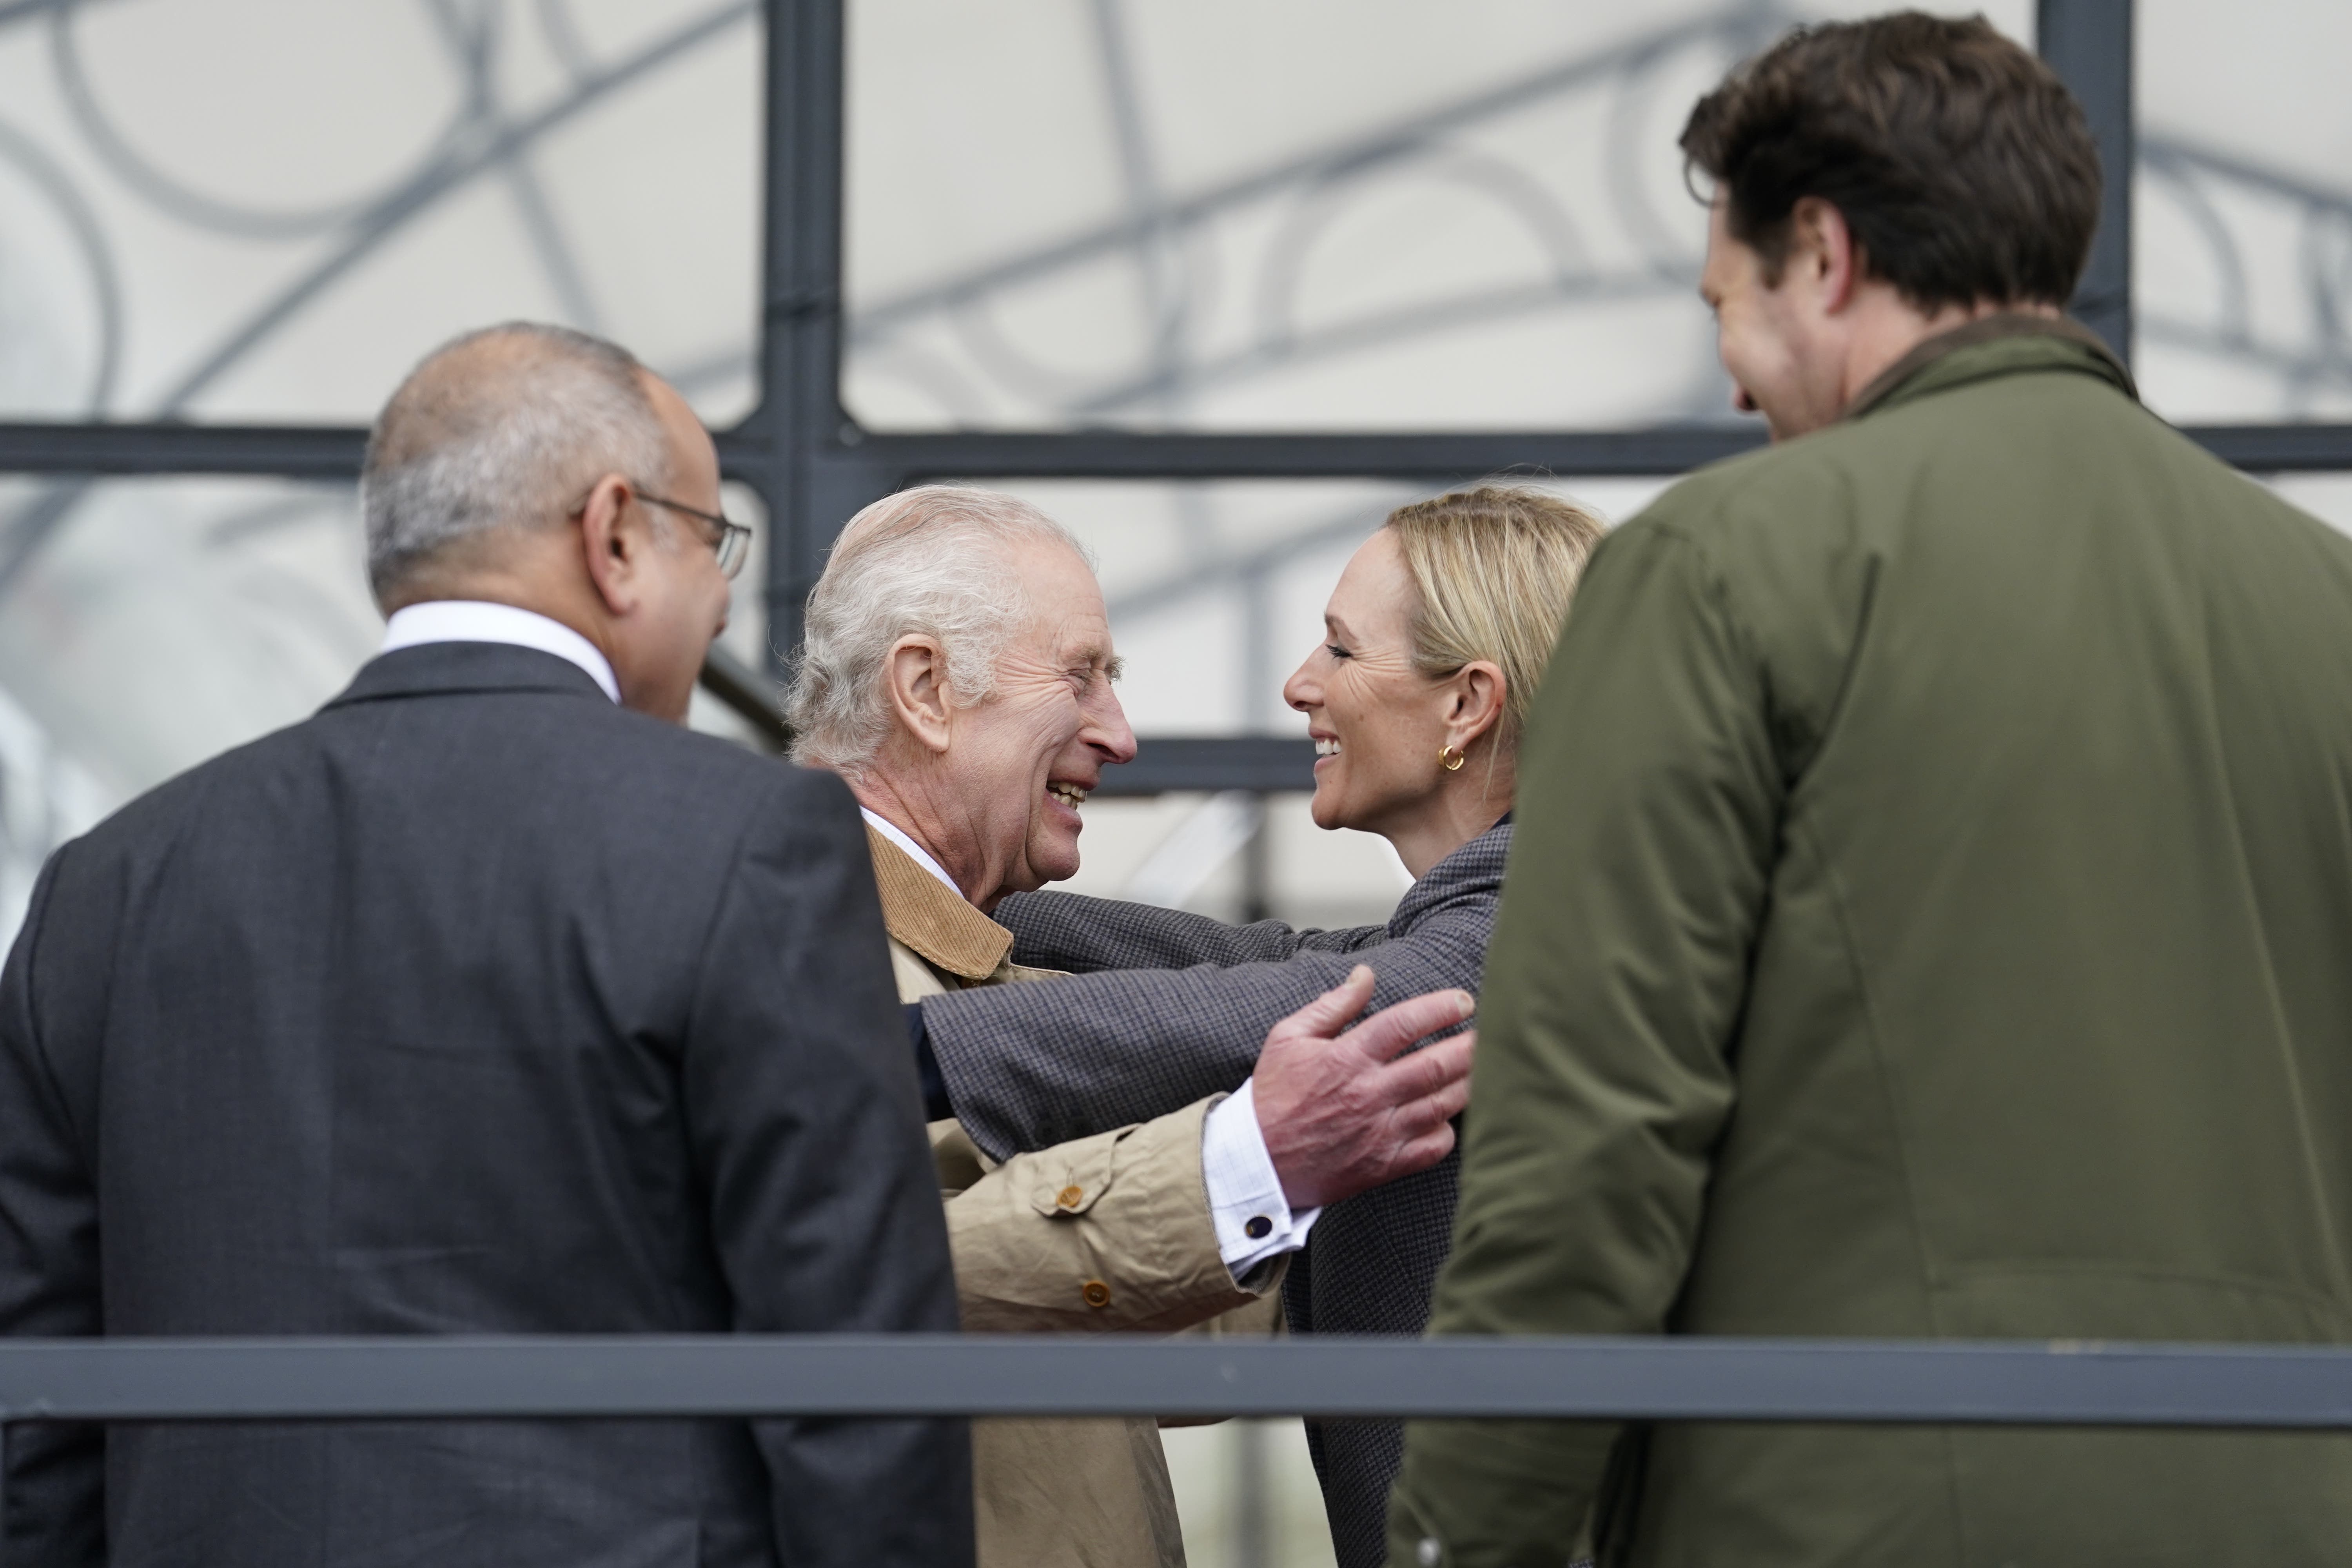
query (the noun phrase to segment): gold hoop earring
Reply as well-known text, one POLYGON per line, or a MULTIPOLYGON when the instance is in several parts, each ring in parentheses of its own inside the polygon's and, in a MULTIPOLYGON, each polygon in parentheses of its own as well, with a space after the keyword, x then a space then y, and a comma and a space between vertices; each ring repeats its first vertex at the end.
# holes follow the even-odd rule
POLYGON ((1438 755, 1440 765, 1447 772, 1459 771, 1465 760, 1465 753, 1456 747, 1448 744, 1441 746, 1438 755))

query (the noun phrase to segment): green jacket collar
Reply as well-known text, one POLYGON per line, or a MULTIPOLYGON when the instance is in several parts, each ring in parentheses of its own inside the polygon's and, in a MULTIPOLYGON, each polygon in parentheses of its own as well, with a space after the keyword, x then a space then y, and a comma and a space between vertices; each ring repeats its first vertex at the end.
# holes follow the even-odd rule
POLYGON ((2137 401, 2137 388, 2129 373, 2096 335, 2071 320, 2020 313, 2004 313, 1980 318, 1923 341, 1857 394, 1842 418, 1850 420, 1974 381, 2019 373, 2062 370, 2092 374, 2106 381, 2137 401))

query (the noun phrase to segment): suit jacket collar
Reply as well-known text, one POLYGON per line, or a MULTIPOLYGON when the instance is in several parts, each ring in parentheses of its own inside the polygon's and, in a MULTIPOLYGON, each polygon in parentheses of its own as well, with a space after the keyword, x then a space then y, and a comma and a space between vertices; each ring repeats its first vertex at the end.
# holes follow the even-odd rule
POLYGON ((984 981, 995 973, 1013 946, 1013 935, 950 889, 868 823, 866 832, 887 935, 939 968, 971 983, 984 981))
POLYGON ((1855 396, 1842 417, 1848 422, 1936 391, 1995 375, 2053 369, 2085 373, 2107 381, 2136 400, 2138 395, 2130 374, 2102 340, 2074 321, 2006 311, 1976 320, 1924 340, 1876 377, 1855 396))
POLYGON ((509 644, 442 642, 412 646, 378 656, 362 666, 348 688, 324 706, 326 710, 362 702, 446 694, 503 691, 539 691, 586 697, 607 710, 614 706, 592 676, 570 661, 553 654, 509 644))

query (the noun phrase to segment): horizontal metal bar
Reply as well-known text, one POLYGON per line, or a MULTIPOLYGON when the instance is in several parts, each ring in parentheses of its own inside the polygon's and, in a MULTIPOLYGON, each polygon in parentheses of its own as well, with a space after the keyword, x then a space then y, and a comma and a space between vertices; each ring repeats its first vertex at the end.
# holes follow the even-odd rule
POLYGON ((1261 793, 1309 792, 1315 787, 1313 742, 1301 738, 1269 736, 1165 737, 1139 739, 1135 761, 1106 768, 1093 795, 1107 796, 1144 796, 1175 792, 1242 790, 1261 793))
MULTIPOLYGON (((362 469, 369 432, 364 426, 199 425, 177 423, 68 424, 0 422, 0 472, 82 476, 227 475, 356 480, 362 469)), ((758 466, 766 460, 766 447, 758 438, 723 431, 717 437, 724 468, 730 472, 758 466)))
MULTIPOLYGON (((835 459, 866 465, 898 481, 943 477, 985 478, 1203 479, 1379 478, 1445 482, 1513 470, 1589 477, 1670 477, 1764 444, 1759 427, 1725 425, 1609 432, 1287 433, 971 432, 873 435, 835 449, 835 459)), ((368 432, 359 427, 128 424, 0 423, 0 473, 90 475, 218 474, 349 479, 358 476, 368 432)), ((2228 462, 2256 472, 2352 470, 2352 423, 2186 426, 2183 432, 2228 462)), ((754 432, 718 432, 722 465, 731 475, 761 468, 773 456, 754 432)))
POLYGON ((2286 425, 2187 426, 2186 433, 2219 458, 2243 470, 2258 474, 2352 470, 2352 425, 2286 425))
POLYGON ((1726 425, 1607 432, 1317 433, 1150 433, 1110 431, 868 435, 855 449, 860 458, 908 479, 949 478, 1220 479, 1381 478, 1451 483, 1503 472, 1645 476, 1675 475, 1764 444, 1761 427, 1726 425))
POLYGON ((368 432, 357 427, 226 426, 169 423, 105 425, 0 423, 0 472, 104 476, 109 475, 205 474, 355 479, 362 464, 368 432))
POLYGON ((1034 1336, 774 1337, 706 1336, 665 1338, 400 1339, 329 1341, 21 1341, 0 1345, 0 1419, 154 1421, 987 1415, 1581 1418, 2306 1429, 2352 1427, 2352 1350, 2301 1347, 1689 1339, 1184 1341, 1034 1336))

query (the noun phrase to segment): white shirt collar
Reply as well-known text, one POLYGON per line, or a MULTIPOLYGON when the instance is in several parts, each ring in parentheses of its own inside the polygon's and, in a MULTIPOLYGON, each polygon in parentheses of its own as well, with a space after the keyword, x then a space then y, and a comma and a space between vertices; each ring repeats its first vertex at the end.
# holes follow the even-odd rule
POLYGON ((861 805, 861 813, 866 822, 912 858, 917 863, 944 884, 961 899, 964 896, 954 881, 930 855, 910 837, 893 824, 871 809, 861 805))
POLYGON ((390 616, 381 653, 432 643, 471 642, 501 644, 533 648, 565 659, 586 672, 616 705, 621 700, 616 680, 608 660, 584 636, 550 617, 509 605, 478 601, 426 601, 404 607, 390 616))

